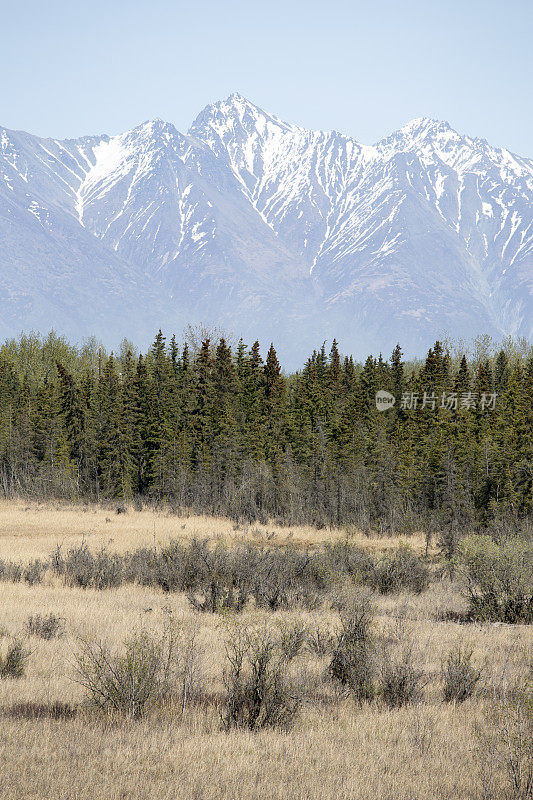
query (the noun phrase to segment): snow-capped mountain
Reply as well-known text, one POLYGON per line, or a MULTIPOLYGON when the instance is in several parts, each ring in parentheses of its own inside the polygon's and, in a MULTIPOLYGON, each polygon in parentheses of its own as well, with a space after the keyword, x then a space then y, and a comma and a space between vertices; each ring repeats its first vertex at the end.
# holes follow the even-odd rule
POLYGON ((310 131, 280 121, 238 94, 206 107, 185 135, 161 120, 149 121, 124 134, 58 141, 0 129, 0 336, 25 328, 56 329, 75 337, 96 333, 107 341, 123 334, 144 343, 159 326, 179 331, 187 321, 215 322, 250 339, 275 340, 288 360, 300 360, 310 348, 336 335, 347 352, 388 351, 399 340, 410 353, 420 353, 443 332, 462 339, 478 334, 533 336, 533 162, 454 131, 447 123, 419 118, 371 147, 335 132, 310 131))

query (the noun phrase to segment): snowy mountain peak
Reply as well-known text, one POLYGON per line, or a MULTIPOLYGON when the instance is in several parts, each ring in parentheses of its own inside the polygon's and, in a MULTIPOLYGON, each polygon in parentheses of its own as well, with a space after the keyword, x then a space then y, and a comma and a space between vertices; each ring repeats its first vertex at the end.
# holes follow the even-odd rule
POLYGON ((147 120, 126 133, 58 141, 0 128, 0 239, 3 243, 0 294, 0 337, 28 327, 45 330, 52 325, 75 337, 120 329, 122 335, 144 319, 151 333, 166 321, 173 330, 188 321, 217 322, 247 337, 281 341, 282 351, 298 360, 311 345, 342 333, 344 348, 358 355, 366 350, 389 351, 399 339, 409 353, 419 353, 444 332, 467 339, 477 333, 533 335, 533 162, 456 131, 446 122, 420 116, 374 145, 364 145, 336 131, 314 131, 286 123, 236 92, 205 107, 185 136, 162 119, 147 120))
POLYGON ((451 127, 448 122, 429 117, 418 117, 411 120, 403 126, 400 130, 406 134, 420 133, 438 130, 451 130, 451 127))
POLYGON ((439 141, 442 143, 449 142, 456 142, 468 137, 463 137, 452 128, 448 122, 427 117, 421 117, 411 120, 384 140, 382 144, 391 143, 395 144, 403 149, 413 149, 439 141))
POLYGON ((148 142, 152 141, 156 143, 163 141, 168 141, 177 137, 182 139, 182 134, 180 134, 173 124, 165 121, 159 118, 155 118, 144 122, 137 126, 129 132, 122 135, 133 137, 137 136, 142 138, 148 142))
POLYGON ((227 98, 206 106, 196 119, 189 130, 190 135, 202 138, 206 135, 226 139, 230 136, 246 136, 255 134, 264 135, 267 129, 296 130, 295 126, 289 125, 261 108, 237 93, 233 93, 227 98))

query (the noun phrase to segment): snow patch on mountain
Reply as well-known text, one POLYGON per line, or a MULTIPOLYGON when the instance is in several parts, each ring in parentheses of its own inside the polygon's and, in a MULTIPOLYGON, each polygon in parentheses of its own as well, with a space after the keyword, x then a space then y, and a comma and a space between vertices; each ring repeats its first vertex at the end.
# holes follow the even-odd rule
MULTIPOLYGON (((22 277, 15 266, 22 260, 38 272, 72 262, 74 248, 78 265, 107 261, 115 276, 158 296, 155 305, 167 318, 198 317, 269 337, 284 336, 293 351, 305 351, 305 341, 345 331, 347 350, 385 349, 399 339, 416 352, 444 330, 462 337, 485 331, 495 336, 510 334, 531 337, 533 330, 533 162, 454 130, 448 123, 420 116, 377 143, 364 145, 335 131, 310 131, 283 121, 236 93, 204 108, 185 135, 160 119, 150 120, 123 134, 61 141, 0 129, 0 220, 8 246, 3 254, 9 281, 3 283, 4 301, 16 295, 22 277)), ((27 325, 20 307, 10 304, 15 326, 27 325)), ((63 312, 75 321, 76 311, 66 299, 63 312)), ((133 310, 119 310, 129 322, 133 310)))

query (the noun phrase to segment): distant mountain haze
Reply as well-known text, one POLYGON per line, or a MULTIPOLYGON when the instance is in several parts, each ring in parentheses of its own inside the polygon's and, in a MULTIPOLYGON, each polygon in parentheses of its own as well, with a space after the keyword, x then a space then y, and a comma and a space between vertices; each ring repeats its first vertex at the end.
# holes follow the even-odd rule
POLYGON ((143 346, 159 328, 178 334, 189 321, 216 324, 248 341, 275 342, 285 365, 299 365, 311 349, 336 336, 343 350, 360 357, 370 352, 388 355, 398 340, 409 355, 421 355, 438 336, 470 339, 478 333, 533 337, 533 161, 454 131, 447 123, 419 118, 371 147, 336 132, 310 131, 281 121, 236 93, 204 109, 185 135, 161 119, 147 122, 124 134, 58 141, 0 128, 0 338, 26 330, 57 331, 77 340, 95 334, 112 347, 124 336, 143 346))

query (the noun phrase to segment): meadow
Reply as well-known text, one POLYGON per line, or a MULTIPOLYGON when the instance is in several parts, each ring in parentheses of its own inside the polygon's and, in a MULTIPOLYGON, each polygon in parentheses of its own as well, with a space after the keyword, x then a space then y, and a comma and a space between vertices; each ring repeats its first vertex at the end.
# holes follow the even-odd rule
MULTIPOLYGON (((531 797, 531 714, 516 699, 516 691, 531 671, 531 625, 464 621, 466 599, 459 575, 442 568, 435 542, 427 543, 424 536, 370 537, 351 531, 350 544, 378 559, 407 544, 432 573, 428 587, 418 593, 405 588, 384 593, 340 580, 313 604, 290 603, 270 610, 248 601, 240 612, 224 609, 216 613, 198 611, 185 593, 129 580, 108 589, 72 585, 64 576, 46 568, 38 581, 0 581, 0 653, 18 639, 28 654, 23 676, 0 678, 0 797, 49 800, 146 800, 251 800, 268 799, 373 800, 489 800, 531 797), (196 680, 187 702, 173 692, 138 716, 101 710, 87 702, 87 689, 79 683, 78 656, 84 642, 104 641, 112 652, 121 652, 128 637, 143 632, 156 640, 172 627, 195 644, 196 680), (299 705, 290 725, 251 729, 223 724, 228 639, 237 629, 284 630, 291 626, 302 634, 301 646, 287 668, 299 705), (340 623, 337 601, 340 596, 364 596, 373 608, 370 625, 377 652, 409 653, 420 684, 411 701, 394 707, 380 689, 363 701, 331 678, 329 667, 340 623), (443 663, 460 646, 481 674, 471 695, 464 702, 443 700, 443 663), (44 638, 29 631, 27 620, 52 614, 60 621, 59 635, 44 638), (324 634, 324 647, 317 640, 317 630, 324 634)), ((143 547, 158 552, 174 539, 184 546, 196 539, 232 548, 240 546, 312 552, 346 539, 346 531, 256 524, 240 526, 226 519, 171 513, 164 509, 12 501, 0 503, 0 559, 26 564, 34 559, 47 560, 58 546, 64 554, 84 542, 93 553, 101 549, 121 555, 143 547)), ((380 682, 381 661, 376 673, 376 685, 380 682)))

